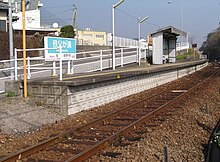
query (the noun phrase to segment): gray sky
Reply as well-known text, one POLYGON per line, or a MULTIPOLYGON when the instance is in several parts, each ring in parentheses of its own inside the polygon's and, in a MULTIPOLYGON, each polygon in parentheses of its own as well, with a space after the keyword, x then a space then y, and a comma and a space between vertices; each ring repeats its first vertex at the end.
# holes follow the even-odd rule
MULTIPOLYGON (((137 17, 142 17, 149 16, 148 20, 141 24, 141 37, 145 38, 148 34, 153 32, 158 29, 158 26, 163 27, 171 25, 180 29, 181 29, 183 23, 183 30, 189 34, 189 37, 194 39, 194 43, 201 45, 206 38, 207 34, 215 29, 219 26, 220 18, 220 0, 173 0, 171 4, 168 4, 168 0, 125 0, 115 11, 115 25, 116 35, 128 38, 137 38, 137 17), (181 10, 181 5, 182 7, 182 13, 181 10)), ((77 22, 78 28, 82 29, 87 28, 91 28, 91 30, 100 31, 112 32, 112 5, 117 3, 120 0, 49 0, 40 0, 44 5, 41 10, 42 12, 42 23, 50 25, 54 22, 58 22, 59 25, 63 25, 72 24, 73 5, 76 4, 78 13, 77 22)))

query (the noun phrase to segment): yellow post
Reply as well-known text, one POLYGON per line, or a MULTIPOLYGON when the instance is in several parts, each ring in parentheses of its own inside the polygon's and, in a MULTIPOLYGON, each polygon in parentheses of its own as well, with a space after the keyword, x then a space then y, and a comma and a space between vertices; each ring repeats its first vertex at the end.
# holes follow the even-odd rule
POLYGON ((23 84, 24 90, 24 98, 27 98, 27 84, 26 69, 26 25, 25 10, 25 0, 22 0, 22 18, 23 34, 23 61, 24 73, 23 71, 24 79, 24 86, 23 84))

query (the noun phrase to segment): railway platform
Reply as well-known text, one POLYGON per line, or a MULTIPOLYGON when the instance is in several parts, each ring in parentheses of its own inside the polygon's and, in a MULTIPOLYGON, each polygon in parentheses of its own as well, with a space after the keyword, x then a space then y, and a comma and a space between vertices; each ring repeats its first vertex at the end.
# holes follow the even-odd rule
MULTIPOLYGON (((207 66, 208 62, 207 60, 198 60, 198 61, 178 63, 167 64, 159 65, 148 65, 144 63, 139 66, 135 64, 128 65, 124 67, 117 67, 114 71, 110 69, 97 72, 84 73, 71 75, 64 75, 62 81, 59 81, 59 76, 52 77, 48 77, 28 80, 28 93, 32 99, 39 103, 40 101, 48 107, 61 114, 68 115, 76 113, 80 111, 99 106, 112 101, 137 93, 157 86, 174 80, 184 76, 190 74, 207 66)), ((8 88, 11 86, 7 84, 8 88)))

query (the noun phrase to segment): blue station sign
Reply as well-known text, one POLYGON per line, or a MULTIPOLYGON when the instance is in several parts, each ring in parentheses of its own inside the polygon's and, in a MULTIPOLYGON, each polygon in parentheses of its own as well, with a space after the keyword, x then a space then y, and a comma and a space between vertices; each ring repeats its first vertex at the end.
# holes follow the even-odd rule
POLYGON ((44 36, 44 48, 48 49, 49 50, 45 50, 45 59, 54 59, 62 57, 62 58, 67 59, 76 59, 76 40, 72 38, 53 37, 50 37, 46 36, 45 38, 44 36), (61 47, 61 52, 60 50, 61 47))

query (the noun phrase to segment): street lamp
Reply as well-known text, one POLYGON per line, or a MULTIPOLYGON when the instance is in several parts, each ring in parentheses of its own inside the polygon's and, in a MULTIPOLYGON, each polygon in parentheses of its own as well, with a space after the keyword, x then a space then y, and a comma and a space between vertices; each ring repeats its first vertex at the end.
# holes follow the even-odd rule
POLYGON ((112 65, 114 71, 115 69, 115 8, 117 7, 124 2, 124 0, 120 0, 119 2, 112 6, 112 65))
POLYGON ((141 53, 140 47, 141 35, 141 23, 142 23, 150 17, 147 16, 141 19, 140 18, 139 16, 138 19, 138 39, 139 43, 138 41, 139 45, 138 58, 138 62, 140 67, 141 53))
MULTIPOLYGON (((14 61, 11 61, 14 59, 13 48, 13 34, 12 19, 12 5, 11 0, 8 1, 9 7, 8 6, 9 20, 9 41, 10 57, 10 66, 11 68, 14 67, 14 61)), ((11 70, 11 80, 13 80, 14 76, 14 72, 15 71, 11 70)))
MULTIPOLYGON (((183 32, 183 7, 181 2, 175 4, 179 4, 181 9, 181 29, 183 32)), ((176 3, 172 1, 168 1, 168 5, 169 4, 175 3, 174 4, 176 3)))
MULTIPOLYGON (((168 1, 168 4, 172 4, 172 3, 180 5, 181 13, 181 29, 183 32, 183 6, 181 1, 178 2, 168 1)), ((182 43, 181 41, 180 46, 182 46, 183 38, 183 36, 181 36, 181 39, 182 43)))

